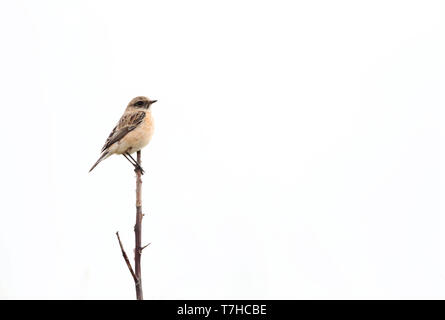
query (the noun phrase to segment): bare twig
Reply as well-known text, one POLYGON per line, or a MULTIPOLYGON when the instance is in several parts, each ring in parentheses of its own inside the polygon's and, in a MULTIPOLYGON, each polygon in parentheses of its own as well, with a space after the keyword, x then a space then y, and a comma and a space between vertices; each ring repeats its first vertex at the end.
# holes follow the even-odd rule
POLYGON ((135 247, 134 251, 135 261, 135 268, 134 271, 125 252, 118 233, 117 231, 116 233, 123 256, 128 267, 133 277, 135 285, 136 293, 137 300, 143 300, 143 296, 141 274, 141 258, 142 250, 149 245, 141 247, 141 227, 143 215, 142 212, 142 201, 141 196, 142 182, 141 177, 142 173, 141 162, 141 151, 137 151, 137 162, 139 166, 135 169, 136 177, 136 223, 134 227, 135 237, 135 247))
POLYGON ((150 245, 152 243, 148 243, 148 244, 142 247, 141 246, 141 251, 150 245))
MULTIPOLYGON (((141 169, 136 169, 136 223, 134 228, 135 236, 135 272, 137 281, 135 281, 135 285, 137 300, 143 300, 143 296, 141 274, 141 255, 142 251, 141 246, 141 234, 142 216, 143 218, 142 209, 142 200, 141 195, 142 183, 141 176, 142 174, 141 169)), ((141 151, 137 151, 137 162, 140 168, 141 164, 141 151)))
POLYGON ((130 262, 126 253, 123 247, 119 234, 119 232, 116 232, 116 236, 117 236, 122 253, 122 254, 130 272, 135 282, 137 282, 137 278, 135 273, 134 272, 130 262))

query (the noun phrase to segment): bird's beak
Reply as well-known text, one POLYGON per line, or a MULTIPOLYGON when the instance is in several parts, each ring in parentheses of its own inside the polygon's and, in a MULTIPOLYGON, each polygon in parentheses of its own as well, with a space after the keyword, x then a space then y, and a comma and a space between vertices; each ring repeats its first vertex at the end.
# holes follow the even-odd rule
POLYGON ((158 101, 156 100, 152 100, 151 103, 152 104, 158 101))

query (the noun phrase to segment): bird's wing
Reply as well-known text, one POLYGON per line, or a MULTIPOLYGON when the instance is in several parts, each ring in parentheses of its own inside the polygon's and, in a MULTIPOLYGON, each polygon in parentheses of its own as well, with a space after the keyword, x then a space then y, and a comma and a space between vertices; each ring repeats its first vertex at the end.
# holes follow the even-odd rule
POLYGON ((102 149, 102 153, 110 147, 110 146, 119 141, 127 134, 139 126, 142 122, 145 117, 145 111, 137 111, 139 112, 128 113, 123 115, 115 127, 110 134, 105 143, 102 149))

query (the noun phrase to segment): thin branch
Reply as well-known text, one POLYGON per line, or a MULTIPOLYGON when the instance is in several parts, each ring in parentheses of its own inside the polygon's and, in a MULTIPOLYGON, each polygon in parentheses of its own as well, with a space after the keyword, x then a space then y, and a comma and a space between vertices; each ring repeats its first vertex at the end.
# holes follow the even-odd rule
MULTIPOLYGON (((143 215, 142 210, 142 200, 141 195, 142 183, 141 176, 144 172, 141 166, 141 151, 137 151, 137 159, 135 167, 136 179, 136 223, 134 227, 135 236, 135 240, 134 257, 135 261, 134 266, 135 266, 134 271, 126 254, 117 231, 116 233, 123 256, 128 267, 133 277, 135 285, 136 295, 137 300, 143 300, 142 282, 141 275, 141 258, 142 250, 149 245, 142 247, 141 248, 142 228, 141 229, 143 215)), ((127 155, 134 160, 128 153, 127 155)), ((130 162, 130 159, 126 157, 130 162)))
POLYGON ((137 160, 138 168, 135 169, 136 175, 136 223, 134 228, 135 236, 135 275, 138 280, 135 284, 136 294, 137 300, 143 300, 142 282, 141 275, 141 257, 142 251, 141 247, 142 229, 142 220, 143 216, 142 211, 142 195, 141 197, 142 183, 141 176, 143 173, 141 165, 141 151, 137 151, 137 160))
POLYGON ((142 250, 149 246, 151 243, 148 243, 148 244, 142 247, 141 248, 141 253, 142 251, 142 250))
POLYGON ((135 282, 138 282, 138 280, 129 260, 127 255, 123 247, 119 234, 119 232, 116 232, 116 236, 117 236, 122 253, 124 259, 133 278, 135 282))

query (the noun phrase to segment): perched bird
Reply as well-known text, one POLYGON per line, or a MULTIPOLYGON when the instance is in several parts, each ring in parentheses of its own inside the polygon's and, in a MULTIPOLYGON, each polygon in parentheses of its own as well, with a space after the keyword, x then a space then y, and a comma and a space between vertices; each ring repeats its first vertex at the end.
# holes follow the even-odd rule
POLYGON ((108 137, 101 151, 101 155, 97 161, 88 172, 90 172, 102 161, 114 154, 123 155, 135 168, 143 173, 143 170, 131 154, 140 150, 149 143, 153 133, 154 127, 153 118, 151 112, 150 106, 158 100, 151 100, 143 96, 138 96, 131 100, 121 118, 108 137))

